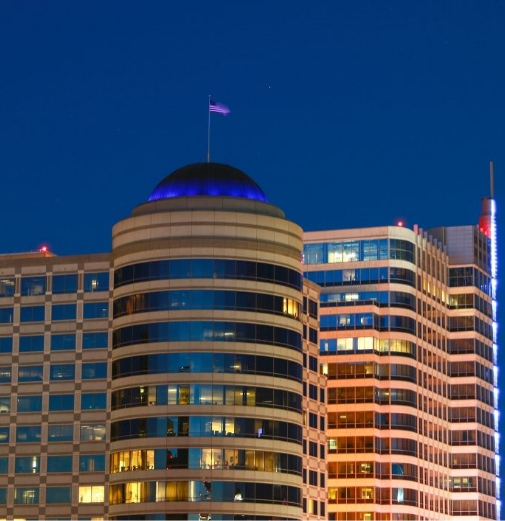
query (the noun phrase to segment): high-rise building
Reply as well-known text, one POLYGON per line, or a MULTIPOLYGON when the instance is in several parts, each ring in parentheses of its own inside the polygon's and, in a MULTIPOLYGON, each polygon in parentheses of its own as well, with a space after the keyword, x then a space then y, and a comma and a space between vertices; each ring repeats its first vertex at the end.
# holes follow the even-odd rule
POLYGON ((189 520, 274 519, 324 519, 326 515, 325 378, 320 374, 317 343, 319 287, 302 281, 302 229, 268 201, 260 188, 246 174, 227 165, 204 163, 187 166, 172 173, 155 188, 148 202, 135 208, 131 216, 114 225, 112 253, 61 257, 46 252, 0 256, 0 512, 3 519, 185 519, 189 520))
POLYGON ((484 199, 480 226, 450 227, 424 231, 415 226, 413 231, 400 226, 310 232, 304 233, 304 269, 306 277, 321 286, 320 308, 320 350, 323 373, 327 375, 328 491, 328 519, 370 521, 374 520, 499 519, 496 455, 498 451, 496 309, 496 251, 493 197, 484 199))
POLYGON ((58 256, 46 251, 0 255, 0 519, 125 519, 209 521, 232 520, 367 520, 499 519, 497 464, 496 226, 493 194, 484 200, 480 226, 443 227, 426 231, 398 226, 305 232, 268 201, 260 187, 244 173, 227 165, 203 163, 183 167, 163 179, 148 199, 112 229, 112 251, 98 254, 58 256))

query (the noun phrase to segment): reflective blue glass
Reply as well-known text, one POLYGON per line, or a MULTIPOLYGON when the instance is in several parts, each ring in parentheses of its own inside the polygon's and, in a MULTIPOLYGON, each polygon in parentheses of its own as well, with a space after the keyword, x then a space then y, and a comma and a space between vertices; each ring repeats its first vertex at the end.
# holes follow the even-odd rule
POLYGON ((22 473, 40 473, 40 456, 24 456, 22 457, 16 457, 15 462, 15 474, 22 473))
POLYGON ((40 442, 41 438, 41 426, 17 426, 16 431, 16 442, 20 443, 31 442, 40 442))
POLYGON ((119 328, 113 332, 113 348, 135 344, 158 342, 197 341, 248 342, 280 346, 301 351, 301 336, 299 332, 284 328, 257 324, 214 321, 183 321, 175 322, 141 324, 119 328))
POLYGON ((53 424, 48 426, 48 441, 52 442, 73 441, 73 424, 63 424, 61 425, 53 424))
POLYGON ((52 304, 52 312, 51 319, 55 321, 66 320, 76 320, 76 304, 52 304))
POLYGON ((37 295, 41 295, 45 294, 46 290, 46 276, 31 277, 23 276, 21 279, 21 295, 24 296, 37 295))
POLYGON ((10 297, 14 295, 15 289, 15 279, 13 278, 7 278, 3 277, 1 278, 0 279, 0 297, 10 297))
POLYGON ((5 367, 0 367, 0 383, 7 383, 11 382, 11 367, 7 367, 3 366, 5 367))
POLYGON ((54 294, 77 293, 77 274, 55 274, 52 278, 52 293, 54 294))
POLYGON ((8 457, 0 457, 0 474, 7 474, 8 472, 8 457))
POLYGON ((75 368, 74 364, 52 364, 50 367, 50 381, 72 380, 76 379, 75 378, 75 368))
POLYGON ((61 504, 71 504, 71 486, 46 486, 46 501, 48 504, 52 504, 56 503, 61 504))
POLYGON ((87 455, 81 455, 79 462, 79 468, 81 472, 103 472, 105 469, 105 454, 89 454, 87 455))
POLYGON ((22 383, 23 382, 43 382, 43 366, 39 365, 37 366, 19 366, 18 371, 18 382, 22 383))
POLYGON ((12 323, 13 319, 13 308, 11 307, 3 307, 5 308, 0 308, 0 323, 12 323))
POLYGON ((83 335, 83 346, 82 344, 83 349, 106 349, 108 346, 108 332, 84 332, 83 335))
POLYGON ((106 409, 106 393, 83 393, 81 397, 81 410, 96 409, 106 409))
POLYGON ((39 352, 43 351, 44 347, 44 335, 36 335, 34 336, 20 336, 19 341, 19 352, 39 352))
POLYGON ((0 444, 3 443, 9 443, 9 427, 0 427, 0 444))
POLYGON ((51 334, 51 351, 70 350, 75 350, 76 340, 76 334, 66 333, 68 334, 51 334))
POLYGON ((109 272, 98 272, 96 273, 84 273, 84 292, 109 291, 109 272))
POLYGON ((108 316, 108 302, 93 302, 89 303, 84 303, 83 316, 84 319, 88 319, 107 318, 108 316))
POLYGON ((42 397, 37 395, 30 395, 26 396, 18 396, 17 403, 17 409, 18 413, 29 412, 40 412, 42 409, 42 397))
POLYGON ((58 455, 56 456, 48 456, 47 461, 47 472, 50 473, 68 472, 72 472, 72 455, 58 455))
POLYGON ((20 322, 37 322, 44 321, 45 317, 45 306, 22 306, 20 310, 20 322))
POLYGON ((60 395, 49 395, 49 411, 70 411, 74 410, 74 394, 64 394, 60 395))
POLYGON ((82 363, 82 379, 105 379, 107 376, 107 362, 94 362, 90 363, 82 363))
POLYGON ((0 337, 0 353, 11 353, 12 351, 12 337, 0 337))

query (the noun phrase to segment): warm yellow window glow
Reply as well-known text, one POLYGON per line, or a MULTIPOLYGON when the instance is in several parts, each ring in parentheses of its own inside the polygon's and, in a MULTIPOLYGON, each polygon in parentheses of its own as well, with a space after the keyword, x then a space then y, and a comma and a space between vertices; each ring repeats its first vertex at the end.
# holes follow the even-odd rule
POLYGON ((79 486, 79 503, 104 503, 104 486, 95 485, 93 486, 79 486))

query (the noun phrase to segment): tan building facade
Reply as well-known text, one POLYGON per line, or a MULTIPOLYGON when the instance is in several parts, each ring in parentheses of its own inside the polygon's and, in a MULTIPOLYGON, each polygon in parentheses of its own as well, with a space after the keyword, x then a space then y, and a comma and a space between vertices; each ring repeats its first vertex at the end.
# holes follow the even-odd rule
POLYGON ((114 225, 112 253, 61 258, 47 253, 0 256, 0 496, 6 519, 185 519, 189 520, 274 519, 324 519, 326 510, 325 421, 325 379, 318 374, 318 287, 310 283, 304 288, 301 263, 302 230, 267 200, 260 188, 243 173, 229 166, 204 163, 185 167, 167 177, 154 190, 150 201, 136 208, 130 217, 114 225), (318 448, 314 457, 309 454, 314 442, 318 448))

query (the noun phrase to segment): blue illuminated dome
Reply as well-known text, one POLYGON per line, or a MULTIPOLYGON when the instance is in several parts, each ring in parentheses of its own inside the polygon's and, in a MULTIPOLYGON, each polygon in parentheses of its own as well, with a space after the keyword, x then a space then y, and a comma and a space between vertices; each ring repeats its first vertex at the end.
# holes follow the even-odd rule
POLYGON ((207 196, 220 196, 244 198, 268 203, 267 197, 259 186, 245 173, 229 165, 217 163, 194 163, 176 170, 170 174, 159 183, 149 197, 148 201, 180 197, 207 196))

